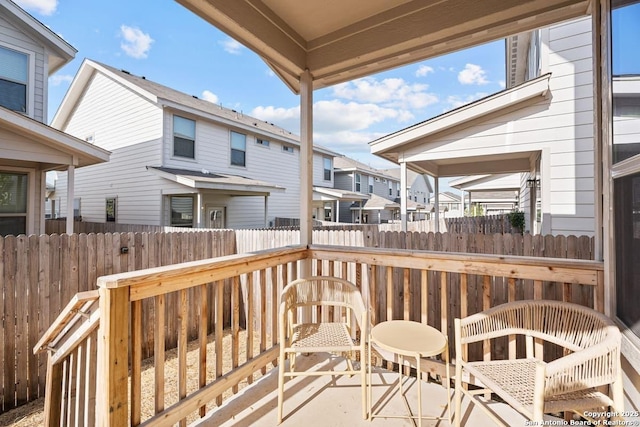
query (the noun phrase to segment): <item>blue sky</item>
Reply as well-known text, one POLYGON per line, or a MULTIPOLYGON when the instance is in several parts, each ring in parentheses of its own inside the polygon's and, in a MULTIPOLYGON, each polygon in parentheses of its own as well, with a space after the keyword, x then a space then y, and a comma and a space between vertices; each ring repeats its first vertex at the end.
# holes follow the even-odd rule
MULTIPOLYGON (((76 59, 51 77, 49 91, 49 121, 53 116, 83 58, 90 58, 133 73, 189 94, 195 95, 274 123, 299 135, 299 99, 276 77, 259 57, 172 0, 96 1, 88 0, 14 0, 77 49, 76 59)), ((463 104, 503 89, 505 80, 504 40, 499 41, 317 91, 314 95, 314 142, 376 167, 389 167, 393 165, 370 154, 367 142, 429 118, 463 104)))

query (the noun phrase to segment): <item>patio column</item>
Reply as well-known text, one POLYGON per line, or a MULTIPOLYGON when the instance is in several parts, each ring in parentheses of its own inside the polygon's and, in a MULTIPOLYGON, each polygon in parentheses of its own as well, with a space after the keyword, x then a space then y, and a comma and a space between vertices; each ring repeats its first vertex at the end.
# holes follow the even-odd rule
POLYGON ((401 227, 401 231, 407 232, 407 165, 405 161, 400 162, 400 185, 401 189, 400 196, 400 211, 401 227))
POLYGON ((73 234, 74 228, 74 191, 75 169, 75 165, 69 165, 67 169, 67 202, 66 225, 66 229, 65 233, 69 235, 73 234))
POLYGON ((202 203, 202 195, 199 191, 197 194, 196 192, 196 227, 199 228, 204 228, 206 224, 203 224, 203 211, 204 207, 202 203))
MULTIPOLYGON (((313 82, 312 77, 308 69, 300 76, 300 112, 301 116, 300 125, 300 136, 301 140, 300 151, 300 245, 307 246, 312 243, 312 213, 313 169, 313 82)), ((311 267, 310 260, 301 263, 301 277, 308 277, 311 272, 311 267)))
POLYGON ((439 232, 440 230, 440 226, 439 219, 440 221, 439 204, 439 177, 436 176, 434 179, 435 202, 434 206, 435 212, 435 232, 439 232))
POLYGON ((268 228, 269 224, 268 223, 268 195, 265 195, 264 198, 264 224, 265 228, 268 228))

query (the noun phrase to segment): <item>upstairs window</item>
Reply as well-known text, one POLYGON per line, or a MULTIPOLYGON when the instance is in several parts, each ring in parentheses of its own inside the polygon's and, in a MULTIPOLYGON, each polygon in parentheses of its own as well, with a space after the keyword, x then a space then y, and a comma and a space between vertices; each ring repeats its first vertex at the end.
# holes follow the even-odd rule
POLYGON ((390 180, 388 183, 388 194, 389 196, 393 196, 392 182, 390 180))
POLYGON ((283 152, 292 153, 294 152, 294 148, 292 146, 284 145, 283 144, 282 149, 283 152))
POLYGON ((264 139, 258 138, 256 140, 256 144, 259 145, 266 147, 269 147, 270 143, 269 141, 264 139))
POLYGON ((327 181, 331 181, 332 171, 332 162, 331 158, 325 157, 324 159, 323 157, 324 176, 324 180, 327 181))
POLYGON ((174 140, 173 155, 177 157, 182 157, 191 159, 195 159, 195 129, 196 125, 194 120, 189 119, 173 115, 173 128, 174 140))
POLYGON ((360 192, 361 190, 361 175, 357 173, 355 175, 355 190, 353 191, 360 192))
POLYGON ((240 166, 246 166, 246 135, 239 133, 231 131, 231 165, 240 166))
POLYGON ((368 183, 369 193, 372 194, 374 193, 374 177, 371 177, 371 175, 368 179, 368 183))
POLYGON ((8 109, 19 112, 27 113, 27 94, 28 72, 28 55, 23 53, 2 47, 0 47, 0 105, 8 109))

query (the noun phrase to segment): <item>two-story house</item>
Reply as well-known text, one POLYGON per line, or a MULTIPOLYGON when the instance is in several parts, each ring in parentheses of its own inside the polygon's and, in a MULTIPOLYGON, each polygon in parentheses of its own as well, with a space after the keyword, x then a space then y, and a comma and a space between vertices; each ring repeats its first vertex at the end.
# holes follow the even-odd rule
POLYGON ((579 235, 594 235, 596 227, 596 202, 594 195, 596 171, 593 131, 592 32, 591 17, 585 17, 510 37, 506 41, 506 89, 372 142, 371 147, 373 153, 398 163, 400 158, 411 169, 437 177, 451 177, 471 175, 520 174, 519 193, 519 208, 525 212, 526 229, 533 233, 579 235))
MULTIPOLYGON (((53 126, 113 152, 111 162, 79 170, 76 177, 75 203, 85 221, 203 228, 249 228, 270 226, 276 217, 295 218, 299 216, 299 137, 280 127, 162 85, 141 76, 90 60, 84 60, 52 122, 53 126)), ((315 183, 319 188, 333 187, 332 163, 335 153, 316 146, 314 156, 315 183)), ((58 186, 65 186, 65 175, 60 173, 58 186)), ((59 205, 68 206, 68 201, 62 195, 59 205)))
MULTIPOLYGON (((334 174, 335 188, 352 191, 361 195, 359 200, 354 200, 340 205, 338 217, 340 222, 379 224, 399 219, 400 206, 399 201, 401 190, 399 174, 395 170, 391 173, 376 169, 348 157, 342 156, 334 158, 334 174)), ((417 219, 417 214, 424 212, 426 203, 422 200, 410 201, 408 208, 412 213, 412 218, 417 219)), ((418 188, 420 184, 416 184, 415 190, 417 195, 419 191, 428 191, 426 187, 422 190, 418 188)))
MULTIPOLYGON (((24 234, 39 234, 44 232, 46 185, 46 172, 54 170, 69 170, 72 177, 76 167, 107 161, 110 155, 107 151, 47 126, 48 77, 74 58, 76 50, 56 34, 10 0, 0 0, 0 236, 24 234)), ((72 229, 72 211, 66 228, 69 233, 72 229)), ((73 185, 69 185, 69 193, 73 198, 73 185)))

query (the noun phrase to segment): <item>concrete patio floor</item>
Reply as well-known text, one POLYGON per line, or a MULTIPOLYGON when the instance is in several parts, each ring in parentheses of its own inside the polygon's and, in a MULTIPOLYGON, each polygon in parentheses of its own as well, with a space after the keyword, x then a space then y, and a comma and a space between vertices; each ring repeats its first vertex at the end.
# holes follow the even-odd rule
MULTIPOLYGON (((350 427, 401 426, 413 426, 410 419, 378 418, 367 420, 362 419, 361 392, 358 376, 323 376, 319 377, 300 377, 288 380, 285 384, 284 419, 281 427, 305 427, 346 426, 350 427)), ((200 427, 229 426, 275 426, 277 422, 277 368, 230 399, 220 408, 210 412, 206 417, 191 425, 200 427)), ((397 391, 398 373, 376 368, 372 377, 372 405, 375 413, 398 415, 407 415, 407 409, 403 400, 397 391)), ((427 416, 447 416, 446 389, 438 383, 422 381, 423 413, 427 416)), ((298 370, 313 370, 330 366, 337 371, 344 369, 346 365, 344 359, 323 354, 298 357, 298 370)), ((494 422, 475 405, 469 410, 467 401, 463 399, 463 414, 462 425, 478 427, 495 426, 494 422)), ((491 407, 509 426, 525 426, 525 418, 505 404, 495 403, 491 407)), ((405 378, 405 392, 413 413, 417 412, 417 390, 415 378, 405 378)), ((424 420, 422 426, 450 426, 446 420, 424 420)), ((453 387, 451 393, 453 399, 453 387)))

